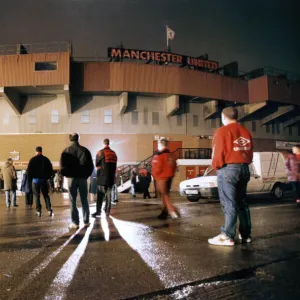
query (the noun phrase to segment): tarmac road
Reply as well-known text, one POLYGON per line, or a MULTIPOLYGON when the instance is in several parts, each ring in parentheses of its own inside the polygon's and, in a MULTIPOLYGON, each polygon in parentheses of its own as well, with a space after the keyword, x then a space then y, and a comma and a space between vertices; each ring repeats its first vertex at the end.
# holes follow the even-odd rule
MULTIPOLYGON (((276 201, 269 198, 250 199, 253 228, 253 243, 248 245, 239 244, 232 248, 211 246, 207 244, 207 239, 218 233, 224 219, 218 201, 191 203, 181 197, 174 195, 173 199, 181 214, 181 219, 161 221, 156 218, 160 211, 160 200, 131 200, 128 195, 121 195, 118 205, 113 207, 111 218, 91 219, 91 226, 87 229, 82 228, 77 231, 69 231, 69 204, 67 194, 56 194, 52 195, 55 216, 51 219, 44 210, 41 218, 36 217, 34 209, 25 208, 23 196, 19 198, 20 207, 7 209, 5 205, 4 195, 0 194, 0 300, 15 299, 144 299, 300 299, 300 208, 290 199, 276 201)), ((95 203, 90 204, 91 213, 95 211, 95 203)))

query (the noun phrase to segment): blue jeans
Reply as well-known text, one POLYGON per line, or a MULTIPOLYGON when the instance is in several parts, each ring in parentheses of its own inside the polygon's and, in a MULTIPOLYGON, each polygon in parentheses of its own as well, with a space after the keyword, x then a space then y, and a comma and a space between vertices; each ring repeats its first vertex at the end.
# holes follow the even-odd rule
POLYGON ((90 215, 88 200, 88 188, 87 179, 81 178, 68 178, 68 187, 70 203, 72 224, 73 223, 79 225, 79 214, 77 206, 77 194, 79 189, 79 192, 82 205, 83 216, 83 220, 85 224, 89 224, 89 213, 90 215))
POLYGON ((116 202, 118 201, 118 193, 117 186, 115 183, 112 187, 111 194, 111 201, 116 202))
POLYGON ((240 164, 230 164, 217 171, 218 187, 219 196, 225 218, 225 224, 221 227, 221 231, 229 237, 234 239, 236 234, 236 230, 237 216, 239 217, 239 231, 244 239, 248 238, 251 234, 251 221, 250 212, 247 201, 246 196, 247 184, 250 179, 250 174, 248 165, 240 164))
POLYGON ((11 197, 10 193, 12 193, 12 199, 13 205, 16 205, 16 190, 7 190, 5 191, 6 201, 6 205, 8 208, 11 204, 11 197))

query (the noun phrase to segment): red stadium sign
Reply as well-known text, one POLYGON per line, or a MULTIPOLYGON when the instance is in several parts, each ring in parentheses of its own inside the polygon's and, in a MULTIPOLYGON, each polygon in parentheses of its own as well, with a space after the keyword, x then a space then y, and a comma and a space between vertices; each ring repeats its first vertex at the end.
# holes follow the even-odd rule
POLYGON ((113 48, 109 47, 108 50, 108 57, 115 59, 121 60, 126 59, 135 60, 152 61, 160 63, 173 63, 178 64, 182 66, 191 66, 196 68, 210 70, 214 70, 218 69, 218 62, 204 59, 186 56, 181 55, 167 52, 155 51, 139 50, 135 49, 113 48))

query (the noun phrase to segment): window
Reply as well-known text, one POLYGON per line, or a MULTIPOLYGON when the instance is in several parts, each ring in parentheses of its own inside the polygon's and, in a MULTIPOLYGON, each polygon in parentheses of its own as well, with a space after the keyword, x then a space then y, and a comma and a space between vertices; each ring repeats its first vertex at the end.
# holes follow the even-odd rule
POLYGON ((82 111, 81 119, 81 123, 87 124, 88 122, 89 124, 89 111, 87 110, 83 110, 85 111, 82 111))
POLYGON ((36 109, 32 110, 29 112, 29 124, 36 124, 36 109))
POLYGON ((256 121, 252 121, 252 131, 255 132, 256 132, 256 121))
POLYGON ((270 125, 268 123, 266 126, 266 132, 269 133, 270 133, 270 125))
POLYGON ((193 127, 198 127, 198 115, 193 115, 193 127))
POLYGON ((159 125, 159 112, 152 112, 152 124, 155 125, 159 125))
POLYGON ((37 71, 52 71, 57 70, 57 62, 55 61, 51 62, 35 62, 34 70, 37 71))
POLYGON ((280 123, 277 123, 276 126, 276 133, 279 134, 280 134, 280 123))
POLYGON ((290 137, 291 135, 292 137, 293 131, 292 132, 292 127, 291 125, 288 129, 290 137))
POLYGON ((276 132, 276 124, 274 123, 272 123, 272 134, 275 134, 276 132))
POLYGON ((148 108, 144 108, 144 125, 148 125, 148 108))
POLYGON ((112 110, 110 109, 107 110, 106 108, 104 111, 104 122, 105 124, 109 124, 112 123, 112 110))
POLYGON ((182 126, 182 115, 177 115, 177 126, 182 126))
POLYGON ((51 113, 51 122, 52 124, 56 124, 59 123, 59 114, 57 110, 52 110, 51 113))
POLYGON ((211 128, 216 128, 216 119, 211 119, 211 128))
POLYGON ((132 114, 132 125, 137 125, 138 123, 138 111, 133 111, 132 114))

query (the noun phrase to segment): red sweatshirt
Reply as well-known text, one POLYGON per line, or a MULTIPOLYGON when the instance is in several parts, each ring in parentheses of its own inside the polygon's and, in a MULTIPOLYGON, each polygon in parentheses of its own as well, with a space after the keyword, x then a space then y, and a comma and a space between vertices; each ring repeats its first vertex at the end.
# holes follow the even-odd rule
POLYGON ((215 132, 213 140, 213 145, 212 166, 215 170, 222 168, 224 164, 245 163, 251 164, 253 157, 253 147, 252 136, 249 131, 238 123, 233 123, 222 127, 215 132))
POLYGON ((152 160, 152 174, 155 180, 167 180, 170 178, 174 177, 176 170, 176 161, 174 158, 173 154, 166 148, 160 152, 157 152, 154 156, 152 160))

